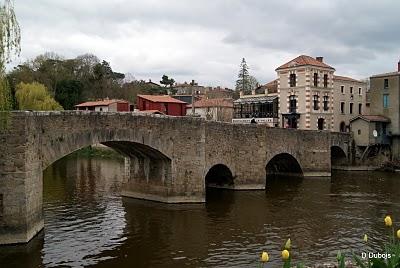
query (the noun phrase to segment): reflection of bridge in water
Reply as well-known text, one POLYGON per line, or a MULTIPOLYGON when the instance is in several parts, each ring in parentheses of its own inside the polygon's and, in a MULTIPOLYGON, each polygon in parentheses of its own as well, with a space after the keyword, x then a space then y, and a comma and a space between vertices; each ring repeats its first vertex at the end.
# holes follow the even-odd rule
POLYGON ((349 157, 350 134, 315 131, 307 131, 271 128, 260 125, 238 125, 223 123, 207 122, 200 119, 159 116, 146 116, 127 113, 65 112, 13 112, 10 116, 10 123, 7 129, 0 132, 0 220, 0 244, 21 243, 29 241, 44 226, 42 210, 43 170, 57 160, 81 148, 97 143, 101 143, 112 148, 125 155, 125 179, 122 195, 132 197, 170 203, 205 202, 205 186, 245 190, 254 189, 265 189, 267 175, 330 176, 331 164, 331 154, 345 160, 349 157))

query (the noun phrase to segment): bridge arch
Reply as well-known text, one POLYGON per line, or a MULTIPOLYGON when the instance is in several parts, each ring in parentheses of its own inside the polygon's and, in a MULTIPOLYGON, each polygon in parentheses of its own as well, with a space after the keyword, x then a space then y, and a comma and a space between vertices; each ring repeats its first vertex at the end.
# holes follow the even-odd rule
POLYGON ((268 161, 265 168, 266 170, 266 181, 274 178, 281 177, 303 177, 303 171, 301 166, 298 160, 292 155, 288 153, 278 153, 268 161))
POLYGON ((331 147, 331 166, 333 167, 335 166, 346 165, 348 161, 347 155, 343 149, 340 146, 334 145, 332 146, 331 147))
POLYGON ((205 187, 214 188, 225 188, 230 189, 234 188, 234 177, 231 170, 225 165, 223 164, 216 164, 209 169, 205 177, 205 187))

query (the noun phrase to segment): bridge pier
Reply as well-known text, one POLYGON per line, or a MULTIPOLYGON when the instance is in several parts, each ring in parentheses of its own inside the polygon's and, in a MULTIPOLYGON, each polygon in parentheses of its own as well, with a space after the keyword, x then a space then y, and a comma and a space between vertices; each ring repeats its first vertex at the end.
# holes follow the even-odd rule
MULTIPOLYGON (((122 191, 122 196, 159 202, 168 203, 200 203, 205 202, 205 195, 204 190, 189 182, 192 180, 201 180, 201 177, 181 178, 185 174, 180 174, 176 169, 172 169, 172 161, 168 159, 160 159, 145 157, 139 157, 134 156, 125 158, 125 179, 122 191), (180 189, 180 183, 187 181, 182 185, 184 189, 180 189)), ((184 172, 188 173, 188 169, 184 172)))
POLYGON ((44 223, 42 209, 42 197, 43 185, 42 178, 43 176, 41 163, 37 151, 40 143, 36 143, 38 137, 32 134, 27 134, 24 127, 28 128, 32 127, 25 118, 14 118, 11 125, 4 129, 0 130, 0 245, 9 244, 25 243, 29 241, 39 232, 44 228, 44 223))

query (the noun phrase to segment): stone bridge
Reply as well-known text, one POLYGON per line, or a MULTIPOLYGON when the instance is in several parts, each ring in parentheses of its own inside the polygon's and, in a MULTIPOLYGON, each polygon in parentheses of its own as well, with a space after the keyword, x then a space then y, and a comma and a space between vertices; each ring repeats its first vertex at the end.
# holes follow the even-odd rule
POLYGON ((343 163, 349 158, 351 139, 350 135, 320 131, 306 131, 274 128, 270 128, 260 125, 237 125, 225 123, 207 122, 201 119, 185 117, 172 117, 156 115, 140 115, 131 113, 67 112, 13 112, 8 116, 9 120, 7 127, 0 130, 0 244, 26 243, 44 227, 42 203, 43 181, 43 170, 59 159, 81 148, 98 143, 111 147, 125 156, 125 178, 122 195, 137 198, 170 203, 205 202, 206 186, 245 190, 256 189, 264 189, 270 175, 330 176, 331 168, 331 154, 343 163))

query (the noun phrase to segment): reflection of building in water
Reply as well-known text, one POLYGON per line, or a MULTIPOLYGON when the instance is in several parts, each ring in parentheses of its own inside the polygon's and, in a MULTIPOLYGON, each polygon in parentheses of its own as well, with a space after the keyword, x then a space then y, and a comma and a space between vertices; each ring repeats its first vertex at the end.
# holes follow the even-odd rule
POLYGON ((272 90, 266 86, 274 82, 274 80, 266 85, 258 88, 252 91, 252 95, 243 95, 241 92, 241 97, 234 101, 234 116, 233 123, 251 123, 253 117, 256 122, 261 124, 265 124, 271 127, 278 127, 278 98, 277 93, 272 90), (256 94, 258 90, 262 90, 264 87, 264 93, 256 94))

